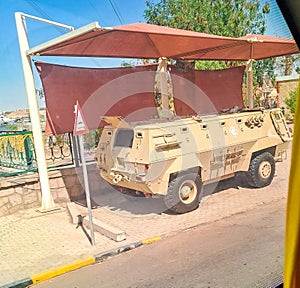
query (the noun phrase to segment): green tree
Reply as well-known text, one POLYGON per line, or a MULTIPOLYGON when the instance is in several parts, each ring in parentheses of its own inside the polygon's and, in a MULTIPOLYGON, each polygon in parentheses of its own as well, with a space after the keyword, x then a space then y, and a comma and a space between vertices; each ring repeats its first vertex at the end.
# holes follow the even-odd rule
POLYGON ((280 75, 291 75, 293 71, 294 68, 296 72, 299 73, 300 67, 299 68, 300 62, 300 54, 295 54, 293 55, 289 55, 277 58, 277 70, 279 71, 280 75))
POLYGON ((137 66, 141 64, 141 61, 139 60, 131 60, 125 61, 125 60, 121 62, 121 67, 132 67, 137 66))
POLYGON ((240 37, 250 33, 263 34, 266 29, 266 22, 265 15, 270 12, 270 6, 267 1, 262 8, 259 0, 253 0, 249 1, 243 0, 213 0, 162 0, 155 4, 151 1, 146 2, 147 9, 144 12, 144 17, 148 23, 193 31, 233 37, 240 37))
MULTIPOLYGON (((161 0, 157 3, 148 0, 146 3, 147 8, 144 12, 144 17, 148 23, 199 32, 232 37, 240 37, 249 34, 263 34, 266 30, 266 16, 270 11, 270 6, 268 1, 262 6, 260 0, 213 0, 161 0)), ((274 59, 263 60, 255 61, 253 65, 254 75, 254 85, 258 84, 262 84, 263 75, 267 69, 270 78, 274 78, 274 59)), ((235 66, 239 64, 227 61, 197 61, 195 65, 196 69, 217 69, 235 66)))
POLYGON ((276 58, 269 58, 267 59, 255 61, 253 63, 253 85, 256 86, 262 86, 263 82, 263 79, 265 75, 273 82, 273 86, 275 83, 275 74, 274 69, 276 61, 276 58))

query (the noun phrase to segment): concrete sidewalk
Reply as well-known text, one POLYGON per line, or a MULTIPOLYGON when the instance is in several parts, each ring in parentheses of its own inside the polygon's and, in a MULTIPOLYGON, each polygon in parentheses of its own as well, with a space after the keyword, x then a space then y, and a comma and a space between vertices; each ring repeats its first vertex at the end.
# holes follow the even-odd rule
MULTIPOLYGON (((126 232, 126 241, 116 242, 96 232, 95 237, 96 245, 92 247, 82 228, 74 225, 68 212, 65 208, 49 213, 42 214, 34 209, 24 210, 9 216, 0 218, 0 233, 1 237, 0 254, 0 287, 16 287, 17 281, 30 277, 39 273, 60 267, 74 267, 70 263, 77 261, 83 265, 95 262, 95 256, 107 251, 119 251, 117 248, 136 243, 143 244, 142 240, 159 236, 172 235, 172 233, 206 223, 213 222, 232 215, 245 212, 259 206, 263 208, 264 204, 287 198, 287 190, 290 159, 276 164, 276 171, 274 179, 270 186, 260 189, 251 189, 234 179, 226 180, 220 183, 216 189, 212 186, 206 188, 207 196, 203 198, 198 210, 182 215, 175 215, 166 211, 164 205, 160 199, 148 199, 123 195, 115 191, 101 191, 96 195, 92 195, 93 200, 102 208, 93 209, 93 217, 126 232)), ((78 206, 81 214, 87 215, 86 207, 78 206)))

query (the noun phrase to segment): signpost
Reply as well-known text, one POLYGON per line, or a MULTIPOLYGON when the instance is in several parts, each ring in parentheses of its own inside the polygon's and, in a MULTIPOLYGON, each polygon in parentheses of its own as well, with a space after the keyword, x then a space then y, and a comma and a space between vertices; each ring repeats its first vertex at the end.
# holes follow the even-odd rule
POLYGON ((89 131, 87 124, 85 120, 80 106, 79 105, 78 101, 76 101, 75 109, 74 114, 75 112, 75 119, 73 133, 74 136, 78 136, 79 142, 79 147, 82 163, 83 175, 86 198, 88 211, 89 223, 91 234, 91 244, 95 246, 95 241, 93 225, 92 217, 91 204, 89 187, 87 171, 85 158, 84 154, 84 150, 83 141, 82 135, 88 133, 89 131))

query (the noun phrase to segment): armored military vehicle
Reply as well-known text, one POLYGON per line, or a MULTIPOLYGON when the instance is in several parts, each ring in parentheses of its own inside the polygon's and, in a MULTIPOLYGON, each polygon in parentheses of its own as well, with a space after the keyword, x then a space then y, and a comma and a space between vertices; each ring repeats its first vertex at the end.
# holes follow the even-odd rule
POLYGON ((286 157, 286 150, 291 139, 291 134, 280 109, 276 108, 271 110, 255 109, 247 109, 234 113, 190 117, 170 120, 164 119, 153 120, 146 122, 127 123, 120 117, 103 117, 104 121, 109 124, 103 130, 96 152, 96 161, 102 177, 111 184, 120 187, 124 190, 137 191, 146 195, 161 196, 169 209, 178 213, 184 213, 196 209, 199 204, 203 185, 234 176, 239 172, 243 172, 250 186, 259 188, 269 185, 274 177, 275 169, 275 161, 282 160, 286 157))

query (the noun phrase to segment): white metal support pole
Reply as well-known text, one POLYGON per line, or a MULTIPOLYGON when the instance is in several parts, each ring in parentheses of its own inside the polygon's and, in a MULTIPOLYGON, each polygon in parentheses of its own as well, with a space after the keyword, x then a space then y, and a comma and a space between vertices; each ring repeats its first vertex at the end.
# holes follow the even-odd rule
POLYGON ((78 135, 79 143, 79 148, 81 156, 82 165, 83 173, 84 185, 86 194, 86 198, 88 211, 89 221, 89 225, 91 233, 91 244, 94 245, 95 245, 95 240, 93 224, 91 205, 90 192, 89 187, 87 170, 85 158, 84 153, 83 137, 82 135, 78 135))
POLYGON ((26 92, 27 94, 29 111, 32 125, 32 129, 33 135, 39 175, 42 194, 42 198, 41 211, 46 212, 54 209, 54 202, 50 190, 49 180, 44 149, 43 137, 41 127, 40 118, 34 82, 34 78, 31 63, 31 57, 26 55, 29 48, 26 26, 25 17, 22 13, 18 12, 15 15, 15 17, 17 30, 20 49, 21 58, 23 69, 25 84, 26 92))
POLYGON ((79 149, 81 158, 83 175, 84 185, 86 197, 88 211, 89 223, 91 234, 90 240, 92 245, 95 245, 95 240, 93 224, 91 203, 89 186, 87 169, 84 152, 83 138, 83 134, 85 134, 89 132, 89 130, 86 122, 83 116, 82 111, 79 105, 78 101, 76 101, 76 103, 74 107, 75 119, 74 124, 73 135, 78 138, 79 149))

